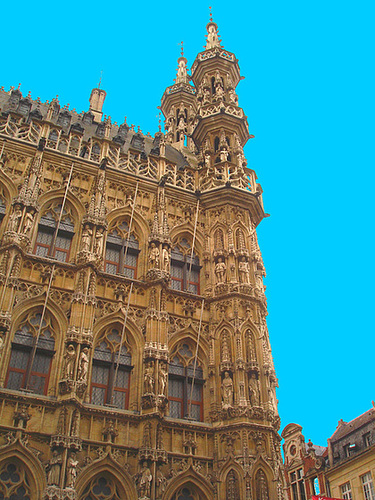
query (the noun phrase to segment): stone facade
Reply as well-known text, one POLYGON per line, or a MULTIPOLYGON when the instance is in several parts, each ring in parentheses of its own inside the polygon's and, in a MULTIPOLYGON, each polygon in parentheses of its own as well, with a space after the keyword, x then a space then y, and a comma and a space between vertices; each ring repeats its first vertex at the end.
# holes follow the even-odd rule
POLYGON ((221 46, 215 22, 207 24, 207 46, 193 63, 190 79, 183 54, 179 59, 176 82, 163 93, 161 108, 165 118, 165 132, 146 136, 125 123, 118 125, 102 114, 106 92, 98 87, 91 92, 89 111, 78 115, 54 100, 44 103, 22 96, 20 89, 0 90, 0 331, 0 496, 36 499, 226 499, 281 500, 283 496, 278 413, 275 389, 277 385, 266 322, 265 271, 255 229, 265 215, 261 190, 254 171, 249 169, 242 148, 251 136, 235 90, 241 78, 237 58, 221 46))

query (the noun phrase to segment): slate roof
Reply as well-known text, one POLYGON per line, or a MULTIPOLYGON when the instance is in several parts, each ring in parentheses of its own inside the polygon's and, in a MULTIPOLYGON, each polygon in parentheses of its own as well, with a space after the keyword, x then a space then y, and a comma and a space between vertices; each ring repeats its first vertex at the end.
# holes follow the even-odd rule
POLYGON ((356 418, 349 422, 340 421, 338 427, 334 433, 330 438, 331 442, 335 442, 339 440, 363 426, 373 421, 375 422, 375 409, 372 408, 356 418))

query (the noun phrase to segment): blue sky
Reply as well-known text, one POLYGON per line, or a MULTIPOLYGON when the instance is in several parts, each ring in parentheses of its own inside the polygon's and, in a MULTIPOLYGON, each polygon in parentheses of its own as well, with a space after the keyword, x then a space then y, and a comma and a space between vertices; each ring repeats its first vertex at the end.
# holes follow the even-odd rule
MULTIPOLYGON (((360 0, 355 3, 341 0, 242 2, 229 3, 219 0, 212 4, 214 20, 218 23, 223 45, 237 56, 245 80, 238 85, 239 102, 247 114, 251 132, 256 136, 244 149, 250 165, 256 172, 264 190, 265 209, 272 215, 261 223, 258 233, 267 272, 268 322, 279 385, 278 396, 282 427, 291 422, 302 424, 306 438, 322 446, 335 429, 339 419, 349 420, 369 409, 374 398, 374 357, 375 349, 373 312, 375 272, 374 259, 374 204, 375 167, 373 139, 375 134, 373 2, 360 0)), ((6 90, 21 83, 21 91, 45 101, 59 95, 60 102, 80 111, 88 109, 88 99, 103 70, 102 87, 108 92, 103 111, 121 124, 125 115, 129 123, 139 125, 144 133, 157 131, 159 103, 165 87, 173 83, 179 52, 179 42, 183 39, 189 67, 204 45, 209 2, 174 2, 169 9, 159 2, 96 2, 36 2, 32 5, 21 0, 16 7, 10 2, 2 6, 2 28, 3 50, 0 73, 0 83, 6 90)))

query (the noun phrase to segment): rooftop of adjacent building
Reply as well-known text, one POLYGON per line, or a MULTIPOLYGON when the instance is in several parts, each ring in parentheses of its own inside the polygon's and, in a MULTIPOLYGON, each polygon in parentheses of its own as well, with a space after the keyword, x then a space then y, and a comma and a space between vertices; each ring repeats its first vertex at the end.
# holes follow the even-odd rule
POLYGON ((373 408, 365 412, 359 416, 348 422, 342 421, 344 420, 339 420, 338 425, 335 431, 331 437, 329 442, 333 443, 338 441, 348 436, 371 422, 375 422, 375 406, 373 401, 373 408))

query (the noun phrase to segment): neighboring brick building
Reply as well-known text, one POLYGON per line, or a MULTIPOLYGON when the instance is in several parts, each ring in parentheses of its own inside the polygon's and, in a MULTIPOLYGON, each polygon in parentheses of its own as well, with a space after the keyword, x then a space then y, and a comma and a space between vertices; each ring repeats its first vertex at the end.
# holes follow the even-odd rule
POLYGON ((250 136, 246 118, 235 90, 241 78, 236 55, 222 48, 214 21, 209 22, 206 49, 196 57, 188 76, 185 57, 180 55, 175 83, 164 91, 160 107, 165 117, 165 134, 160 131, 153 137, 103 117, 104 89, 95 88, 90 95, 90 109, 80 115, 55 100, 43 103, 22 95, 20 89, 0 90, 0 368, 0 498, 23 500, 56 499, 124 500, 143 499, 184 500, 284 500, 276 392, 277 383, 266 322, 267 309, 263 279, 265 271, 255 229, 265 216, 261 189, 254 171, 248 168, 243 149, 250 136))
POLYGON ((349 422, 339 421, 336 431, 328 441, 328 447, 324 448, 313 445, 310 440, 306 445, 302 432, 302 427, 296 424, 288 424, 281 434, 285 441, 283 445, 287 491, 290 500, 309 500, 315 493, 330 497, 351 500, 375 500, 375 409, 373 408, 349 422))

